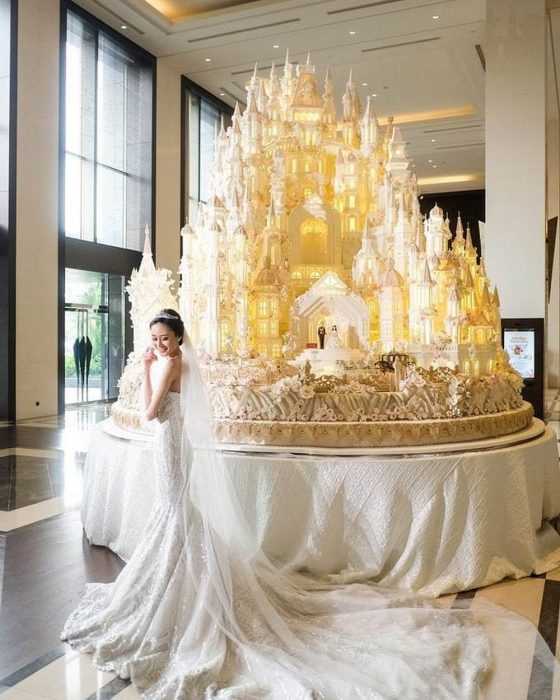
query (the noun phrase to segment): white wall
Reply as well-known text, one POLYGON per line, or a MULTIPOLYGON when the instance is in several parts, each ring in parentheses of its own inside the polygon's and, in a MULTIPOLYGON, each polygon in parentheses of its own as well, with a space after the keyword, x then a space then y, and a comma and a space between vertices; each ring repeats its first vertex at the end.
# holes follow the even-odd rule
POLYGON ((18 3, 17 94, 16 289, 16 418, 22 419, 57 414, 58 372, 58 155, 59 69, 59 0, 26 0, 18 3))
POLYGON ((173 271, 176 281, 180 255, 180 203, 181 199, 180 184, 181 140, 181 74, 164 58, 157 61, 156 124, 156 265, 173 271))
POLYGON ((545 317, 545 6, 545 0, 490 0, 486 2, 487 36, 485 44, 486 65, 486 260, 488 273, 499 286, 503 317, 545 317))

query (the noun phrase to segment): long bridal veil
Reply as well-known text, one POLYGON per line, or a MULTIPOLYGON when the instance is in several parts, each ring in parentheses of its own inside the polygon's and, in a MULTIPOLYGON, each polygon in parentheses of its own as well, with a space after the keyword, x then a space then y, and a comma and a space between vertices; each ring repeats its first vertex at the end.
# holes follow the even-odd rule
POLYGON ((213 444, 211 409, 195 351, 188 337, 182 345, 183 361, 181 398, 184 420, 182 465, 188 483, 183 506, 188 576, 197 593, 195 606, 175 660, 174 687, 177 697, 304 699, 419 698, 516 698, 515 671, 521 669, 528 676, 526 645, 534 645, 536 662, 542 672, 531 683, 536 698, 551 697, 555 659, 530 622, 499 607, 480 603, 465 610, 372 584, 337 585, 283 570, 262 551, 247 523, 223 457, 213 444), (508 673, 493 672, 493 653, 505 642, 508 673))

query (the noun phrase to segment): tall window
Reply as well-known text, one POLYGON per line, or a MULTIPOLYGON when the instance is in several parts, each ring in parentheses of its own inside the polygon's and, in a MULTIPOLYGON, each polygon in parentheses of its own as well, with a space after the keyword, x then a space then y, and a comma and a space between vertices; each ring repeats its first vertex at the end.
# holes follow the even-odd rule
POLYGON ((225 129, 229 125, 232 112, 228 105, 213 97, 185 79, 184 84, 185 141, 184 145, 185 173, 185 200, 187 204, 185 213, 192 219, 196 214, 199 202, 206 202, 211 194, 211 175, 214 158, 215 143, 223 120, 225 129))
POLYGON ((11 56, 11 0, 0 0, 0 237, 7 235, 9 218, 8 211, 9 192, 10 138, 10 120, 11 56))
POLYGON ((120 41, 72 10, 67 10, 65 106, 65 236, 133 250, 142 250, 144 225, 152 226, 152 109, 154 61, 130 47, 128 42, 120 41))
POLYGON ((15 49, 17 8, 12 0, 0 0, 0 419, 14 419, 15 407, 15 251, 15 134, 15 85, 16 55, 15 49))

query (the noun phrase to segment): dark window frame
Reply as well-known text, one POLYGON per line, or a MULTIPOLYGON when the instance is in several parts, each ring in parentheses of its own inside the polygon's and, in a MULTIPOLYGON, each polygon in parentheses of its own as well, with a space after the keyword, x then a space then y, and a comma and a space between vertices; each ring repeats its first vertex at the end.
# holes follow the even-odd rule
MULTIPOLYGON (((200 108, 203 99, 214 107, 229 121, 232 117, 234 110, 231 106, 185 76, 181 76, 181 148, 180 181, 181 200, 180 205, 180 225, 182 226, 187 217, 190 190, 188 173, 189 165, 188 114, 188 102, 190 93, 195 95, 199 100, 198 121, 198 132, 200 136, 202 110, 200 108)), ((198 178, 197 189, 200 194, 200 141, 197 155, 198 161, 198 178)))
POLYGON ((16 417, 16 251, 16 209, 17 199, 16 195, 17 175, 16 163, 17 157, 17 66, 18 0, 9 0, 9 33, 10 37, 9 60, 8 162, 8 213, 5 250, 0 250, 0 294, 2 301, 0 308, 2 326, 4 331, 0 340, 0 419, 14 421, 16 417))
MULTIPOLYGON (((127 51, 150 64, 152 73, 151 182, 151 219, 150 223, 152 248, 155 261, 156 237, 155 223, 156 187, 156 117, 157 58, 70 0, 61 0, 60 11, 60 40, 59 141, 59 223, 58 248, 59 254, 58 283, 58 412, 63 413, 65 409, 64 327, 65 323, 65 271, 67 267, 104 273, 117 274, 129 278, 134 267, 139 268, 143 252, 65 236, 65 177, 66 133, 65 104, 67 17, 69 11, 92 25, 97 31, 101 31, 114 41, 120 43, 127 51)), ((129 323, 125 323, 125 357, 132 348, 132 331, 129 323)), ((128 318, 130 310, 129 298, 125 298, 125 313, 128 318)))

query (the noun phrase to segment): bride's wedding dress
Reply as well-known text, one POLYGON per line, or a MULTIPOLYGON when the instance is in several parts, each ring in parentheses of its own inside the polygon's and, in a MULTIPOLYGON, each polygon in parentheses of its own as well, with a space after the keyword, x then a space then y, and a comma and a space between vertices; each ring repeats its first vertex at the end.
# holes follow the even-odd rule
POLYGON ((332 699, 476 699, 492 660, 488 638, 469 610, 451 610, 405 593, 364 584, 334 586, 295 574, 283 574, 254 545, 228 492, 227 477, 209 449, 203 447, 194 453, 184 434, 180 395, 169 392, 159 412, 155 430, 155 456, 157 479, 157 501, 133 556, 113 584, 89 584, 82 601, 66 622, 62 635, 75 649, 92 653, 95 666, 131 679, 146 698, 165 700, 217 698, 221 700, 269 698, 275 700, 332 699))

